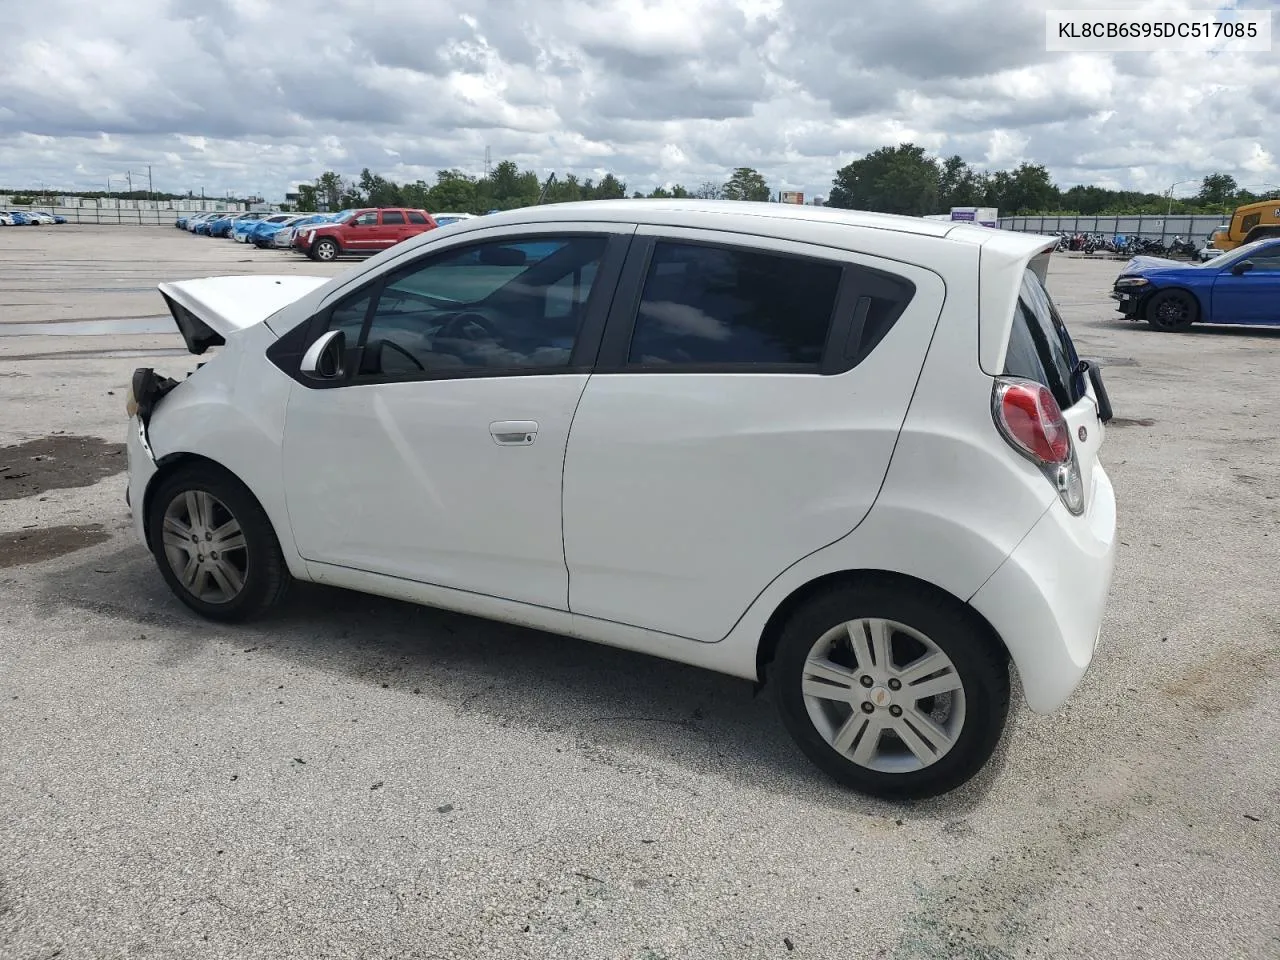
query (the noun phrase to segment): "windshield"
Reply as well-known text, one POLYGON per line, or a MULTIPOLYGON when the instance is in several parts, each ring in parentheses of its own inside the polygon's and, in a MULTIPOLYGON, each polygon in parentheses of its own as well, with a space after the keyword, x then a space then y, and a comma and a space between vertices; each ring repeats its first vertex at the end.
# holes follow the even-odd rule
POLYGON ((1204 262, 1200 267, 1210 267, 1219 268, 1229 265, 1253 255, 1261 248, 1274 241, 1275 237, 1266 237, 1243 245, 1204 262))

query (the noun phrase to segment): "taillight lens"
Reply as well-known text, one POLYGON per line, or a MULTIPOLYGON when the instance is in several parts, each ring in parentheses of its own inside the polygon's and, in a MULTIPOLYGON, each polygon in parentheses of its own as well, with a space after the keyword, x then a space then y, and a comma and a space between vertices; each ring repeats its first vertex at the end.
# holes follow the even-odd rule
POLYGON ((1058 464, 1067 462, 1071 452, 1070 429, 1055 398, 1046 386, 1030 380, 1003 378, 996 381, 993 398, 993 412, 997 425, 1007 440, 1022 453, 1043 464, 1058 464))
POLYGON ((1057 491, 1063 503, 1072 514, 1081 515, 1085 507, 1083 481, 1079 461, 1072 447, 1070 428, 1054 396, 1045 386, 1035 381, 1018 378, 997 378, 992 397, 993 418, 1002 435, 1013 448, 1036 464, 1057 491))

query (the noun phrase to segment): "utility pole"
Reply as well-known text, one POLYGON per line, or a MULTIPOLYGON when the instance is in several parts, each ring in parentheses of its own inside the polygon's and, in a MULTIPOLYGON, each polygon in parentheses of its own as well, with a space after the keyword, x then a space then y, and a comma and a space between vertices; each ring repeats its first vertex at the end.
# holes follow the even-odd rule
POLYGON ((152 173, 152 169, 150 164, 147 165, 148 181, 148 200, 152 199, 153 192, 152 173))
POLYGON ((127 171, 127 182, 128 186, 129 194, 132 195, 132 186, 131 171, 127 171))
POLYGON ((490 178, 491 170, 491 148, 486 144, 484 159, 484 175, 486 180, 490 178))

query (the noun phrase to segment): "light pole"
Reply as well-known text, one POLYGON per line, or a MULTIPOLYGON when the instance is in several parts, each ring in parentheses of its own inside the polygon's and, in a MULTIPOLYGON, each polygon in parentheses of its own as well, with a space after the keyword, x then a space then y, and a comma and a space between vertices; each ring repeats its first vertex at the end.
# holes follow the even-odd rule
POLYGON ((1173 191, 1176 187, 1182 184, 1189 183, 1198 182, 1198 178, 1194 178, 1176 182, 1170 185, 1167 191, 1168 203, 1168 207, 1166 217, 1171 216, 1172 211, 1173 191))

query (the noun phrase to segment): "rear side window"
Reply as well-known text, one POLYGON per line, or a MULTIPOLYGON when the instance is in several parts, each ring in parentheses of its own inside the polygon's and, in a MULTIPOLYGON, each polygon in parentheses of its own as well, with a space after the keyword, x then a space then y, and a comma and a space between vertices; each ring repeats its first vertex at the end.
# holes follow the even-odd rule
POLYGON ((1259 224, 1261 217, 1261 213, 1254 213, 1244 217, 1241 222, 1241 232, 1247 233, 1259 224))
POLYGON ((648 366, 772 365, 818 367, 822 360, 842 275, 841 265, 799 258, 710 245, 658 242, 655 246, 645 280, 629 352, 629 364, 648 366))
POLYGON ((1065 325, 1052 299, 1034 272, 1027 270, 1024 275, 1006 355, 1005 370, 1006 375, 1031 379, 1048 387, 1063 410, 1072 406, 1085 395, 1084 374, 1078 370, 1079 359, 1065 325))
POLYGON ((407 215, 410 223, 417 224, 426 224, 428 221, 424 215, 415 211, 409 211, 407 215))
POLYGON ((405 222, 404 214, 399 211, 387 211, 382 214, 382 223, 385 225, 403 225, 405 222))

